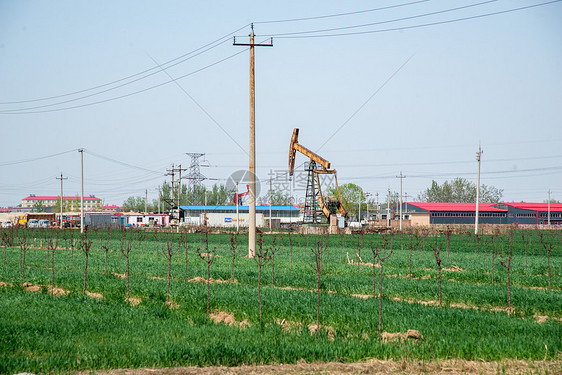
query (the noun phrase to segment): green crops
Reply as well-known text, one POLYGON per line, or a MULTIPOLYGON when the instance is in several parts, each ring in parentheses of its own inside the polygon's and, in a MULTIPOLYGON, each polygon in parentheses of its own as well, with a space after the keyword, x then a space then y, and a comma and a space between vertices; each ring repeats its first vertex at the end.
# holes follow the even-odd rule
MULTIPOLYGON (((196 249, 205 239, 199 234, 187 234, 188 253, 186 270, 185 248, 179 246, 180 235, 149 233, 145 239, 132 232, 133 246, 130 256, 130 295, 142 301, 134 307, 126 301, 125 259, 120 251, 121 232, 112 232, 106 272, 104 273, 105 254, 99 239, 106 239, 107 231, 92 232, 88 235, 93 242, 88 263, 87 290, 104 296, 101 300, 82 295, 85 257, 78 247, 78 234, 74 233, 75 247, 71 268, 70 239, 64 240, 58 231, 59 247, 55 253, 55 286, 70 292, 55 297, 49 294, 52 274, 51 257, 47 258, 46 244, 51 232, 45 230, 25 231, 32 246, 26 253, 24 281, 40 287, 35 293, 20 286, 21 271, 20 252, 17 240, 24 232, 17 232, 14 246, 0 248, 0 281, 7 283, 0 288, 0 373, 9 374, 27 371, 37 373, 109 368, 227 365, 274 363, 294 363, 298 361, 357 361, 369 358, 430 360, 450 358, 496 360, 511 358, 534 360, 559 359, 562 347, 562 254, 559 233, 551 236, 556 245, 550 257, 552 291, 549 291, 547 255, 534 231, 526 231, 524 243, 518 230, 514 237, 511 277, 512 315, 507 314, 507 275, 497 256, 494 265, 494 284, 491 283, 492 256, 489 245, 485 256, 482 242, 477 255, 473 236, 458 234, 452 235, 449 261, 444 236, 426 237, 424 250, 417 246, 412 252, 412 278, 407 277, 409 268, 409 234, 394 236, 394 254, 384 262, 382 317, 382 330, 388 332, 402 332, 416 328, 423 336, 423 341, 383 342, 378 334, 378 298, 359 298, 353 295, 372 295, 373 275, 371 245, 382 244, 380 235, 349 235, 329 237, 328 258, 321 277, 320 322, 324 328, 314 335, 308 326, 316 323, 316 274, 310 252, 319 236, 308 236, 292 235, 292 263, 288 235, 284 232, 281 250, 275 254, 275 286, 271 286, 271 261, 263 267, 262 281, 263 323, 259 324, 259 308, 257 296, 257 263, 247 257, 247 237, 240 235, 234 270, 235 283, 212 283, 210 293, 211 310, 231 313, 237 322, 248 321, 246 328, 214 322, 206 316, 207 284, 187 281, 196 277, 206 278, 206 263, 196 255, 196 249), (167 259, 162 252, 167 236, 173 237, 175 253, 172 258, 170 296, 177 309, 166 305, 167 259), (441 243, 443 306, 435 306, 438 296, 437 266, 430 244, 441 243), (362 240, 361 263, 357 268, 357 242, 362 240), (547 320, 539 324, 539 316, 547 320)), ((232 258, 228 234, 209 234, 209 247, 216 247, 217 256, 209 271, 214 280, 230 279, 232 258)), ((505 254, 508 249, 507 238, 501 237, 497 249, 505 254)), ((271 235, 264 234, 264 246, 271 245, 271 235)), ((379 271, 376 267, 376 293, 379 294, 379 271)))

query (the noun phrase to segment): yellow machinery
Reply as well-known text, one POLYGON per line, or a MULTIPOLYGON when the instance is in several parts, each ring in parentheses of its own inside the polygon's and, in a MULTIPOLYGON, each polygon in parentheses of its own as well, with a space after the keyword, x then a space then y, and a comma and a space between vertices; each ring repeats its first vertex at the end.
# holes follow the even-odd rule
POLYGON ((330 223, 330 216, 339 212, 344 218, 348 215, 342 203, 335 169, 330 169, 330 162, 298 143, 299 128, 294 128, 289 150, 289 176, 294 175, 296 152, 298 151, 310 159, 307 169, 308 174, 304 214, 304 224, 315 224, 321 222, 322 213, 330 223), (334 176, 338 197, 323 197, 321 187, 319 176, 322 174, 330 174, 334 176))

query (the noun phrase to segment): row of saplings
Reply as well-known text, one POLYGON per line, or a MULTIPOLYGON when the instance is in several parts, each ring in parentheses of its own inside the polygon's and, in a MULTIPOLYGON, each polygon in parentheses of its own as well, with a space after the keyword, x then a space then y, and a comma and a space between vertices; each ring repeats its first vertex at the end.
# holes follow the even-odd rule
MULTIPOLYGON (((486 238, 478 235, 473 236, 477 254, 482 242, 486 264, 490 251, 492 270, 491 276, 494 283, 494 262, 499 256, 499 262, 507 271, 508 310, 511 314, 511 288, 510 275, 515 237, 515 230, 509 229, 503 239, 498 230, 486 238), (507 251, 498 251, 498 243, 507 240, 507 251)), ((59 241, 65 241, 71 250, 71 269, 73 265, 74 248, 77 244, 85 258, 83 288, 82 293, 86 293, 88 262, 93 242, 87 230, 75 239, 72 231, 50 230, 45 240, 47 267, 51 269, 51 292, 54 293, 55 275, 55 253, 59 246, 59 241)), ((393 253, 394 232, 380 235, 381 240, 374 244, 369 240, 369 246, 373 259, 373 296, 376 297, 376 269, 379 268, 379 315, 378 330, 382 333, 382 305, 383 271, 384 263, 393 253)), ((273 233, 270 246, 264 246, 263 235, 260 233, 254 259, 258 267, 258 287, 259 319, 262 323, 262 302, 261 297, 262 269, 271 262, 272 285, 275 285, 275 255, 280 250, 283 239, 273 233)), ((167 260, 167 292, 166 303, 170 304, 170 294, 171 264, 173 255, 185 252, 185 279, 188 275, 188 233, 183 232, 176 238, 170 234, 164 234, 166 240, 158 242, 162 245, 157 251, 157 258, 160 251, 167 260)), ((6 266, 7 246, 18 246, 20 250, 21 284, 24 285, 26 251, 31 247, 32 231, 18 228, 2 229, 1 241, 5 248, 4 262, 6 266)), ((310 251, 312 263, 316 273, 317 310, 316 323, 320 328, 320 306, 321 276, 329 255, 329 236, 318 236, 310 251)), ((120 233, 120 251, 126 262, 126 296, 129 300, 129 270, 131 251, 135 242, 144 243, 146 252, 147 233, 133 230, 129 236, 124 229, 120 233)), ((210 270, 216 255, 216 247, 209 247, 208 230, 201 230, 200 246, 196 250, 196 254, 207 266, 207 314, 210 315, 210 270)), ((411 230, 406 245, 409 250, 409 272, 408 277, 412 277, 412 254, 415 249, 420 248, 420 259, 425 245, 426 238, 432 233, 427 229, 411 230)), ((437 267, 438 275, 439 304, 442 305, 441 282, 442 261, 441 254, 444 245, 436 240, 429 245, 433 251, 437 267)), ((537 237, 545 250, 547 255, 549 284, 551 290, 551 280, 550 257, 554 249, 554 237, 546 235, 541 231, 537 231, 537 237)), ((100 247, 105 253, 104 272, 107 273, 107 262, 113 231, 109 228, 104 236, 95 231, 100 247)), ((237 232, 229 232, 229 246, 232 256, 230 281, 234 282, 234 267, 239 241, 237 232)), ((359 271, 364 231, 359 231, 356 236, 357 251, 355 255, 359 271)), ((450 240, 454 231, 448 228, 442 231, 446 241, 447 259, 450 253, 450 240)), ((525 263, 527 263, 527 253, 532 237, 522 232, 521 238, 525 245, 525 263)), ((292 269, 292 239, 289 231, 290 261, 292 269)), ((345 247, 345 234, 341 239, 345 247)))

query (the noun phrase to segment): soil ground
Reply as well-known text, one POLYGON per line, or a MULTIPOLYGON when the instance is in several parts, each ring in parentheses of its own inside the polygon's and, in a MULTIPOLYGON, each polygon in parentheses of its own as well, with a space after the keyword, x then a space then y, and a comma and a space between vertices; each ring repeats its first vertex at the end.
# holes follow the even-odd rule
POLYGON ((108 375, 189 375, 193 374, 212 375, 233 375, 272 374, 278 375, 287 374, 323 374, 327 375, 370 374, 547 374, 562 374, 562 361, 520 361, 512 360, 500 362, 471 361, 457 360, 448 360, 433 362, 409 361, 390 361, 373 359, 365 362, 349 363, 302 363, 286 365, 281 364, 273 365, 226 367, 180 367, 156 369, 123 369, 89 372, 81 372, 82 375, 94 373, 108 375))

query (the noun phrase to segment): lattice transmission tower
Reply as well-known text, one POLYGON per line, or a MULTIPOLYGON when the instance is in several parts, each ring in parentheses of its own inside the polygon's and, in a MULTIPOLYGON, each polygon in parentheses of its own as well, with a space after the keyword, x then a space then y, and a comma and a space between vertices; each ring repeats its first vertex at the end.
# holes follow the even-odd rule
POLYGON ((185 154, 191 157, 191 161, 189 169, 189 172, 185 178, 185 179, 189 180, 188 191, 189 195, 191 198, 191 204, 202 204, 202 202, 194 201, 197 200, 197 191, 201 191, 202 186, 202 182, 208 178, 202 174, 200 170, 201 167, 209 167, 205 158, 204 159, 205 153, 187 153, 185 154))

